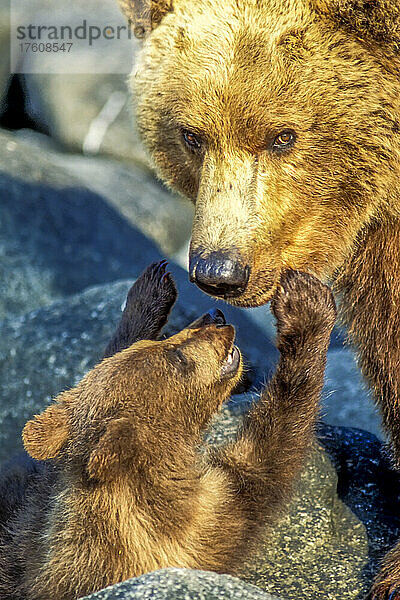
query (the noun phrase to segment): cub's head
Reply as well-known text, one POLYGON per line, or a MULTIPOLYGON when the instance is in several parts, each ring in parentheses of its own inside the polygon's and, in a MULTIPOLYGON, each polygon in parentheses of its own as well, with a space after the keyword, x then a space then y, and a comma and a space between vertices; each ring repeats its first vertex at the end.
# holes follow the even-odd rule
POLYGON ((270 300, 282 271, 288 268, 312 272, 321 278, 330 277, 346 258, 361 231, 375 217, 400 211, 400 105, 399 52, 400 26, 395 3, 330 0, 227 0, 219 3, 206 0, 120 0, 123 9, 145 39, 131 81, 139 126, 145 143, 159 173, 168 184, 193 200, 196 205, 190 253, 190 277, 203 291, 242 306, 256 306, 270 300))
POLYGON ((31 456, 40 460, 59 458, 67 471, 83 480, 88 478, 100 481, 108 481, 125 473, 131 475, 139 469, 161 466, 175 454, 200 442, 201 432, 240 379, 242 369, 240 352, 234 345, 235 331, 231 325, 210 324, 210 316, 206 315, 191 326, 168 339, 160 341, 141 341, 103 361, 89 372, 74 389, 62 393, 50 407, 27 423, 23 431, 24 446, 31 456))

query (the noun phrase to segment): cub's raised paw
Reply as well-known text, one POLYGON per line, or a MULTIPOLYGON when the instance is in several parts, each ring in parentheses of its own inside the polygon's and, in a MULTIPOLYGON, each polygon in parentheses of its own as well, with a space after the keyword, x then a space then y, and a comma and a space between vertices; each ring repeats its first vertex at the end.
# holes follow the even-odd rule
POLYGON ((126 305, 124 312, 125 318, 136 322, 136 325, 142 332, 143 339, 152 339, 156 338, 167 321, 170 312, 177 298, 177 290, 172 275, 166 269, 168 264, 165 259, 159 262, 151 264, 139 277, 131 288, 128 293, 126 305))
POLYGON ((104 358, 109 357, 140 340, 153 340, 157 338, 167 321, 171 309, 177 298, 177 290, 171 274, 166 272, 167 260, 151 264, 139 277, 128 292, 126 303, 120 322, 114 335, 107 347, 104 354, 104 358))
POLYGON ((280 283, 271 303, 271 309, 277 321, 278 337, 278 342, 288 337, 308 335, 317 341, 326 341, 330 334, 336 319, 336 306, 330 288, 311 275, 299 271, 287 270, 282 275, 280 283))

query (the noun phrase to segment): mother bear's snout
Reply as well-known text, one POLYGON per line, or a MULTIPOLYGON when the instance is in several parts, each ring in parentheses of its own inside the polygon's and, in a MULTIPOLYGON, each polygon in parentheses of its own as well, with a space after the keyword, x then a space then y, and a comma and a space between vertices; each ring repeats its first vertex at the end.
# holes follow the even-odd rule
POLYGON ((214 251, 207 254, 201 250, 191 251, 189 259, 189 273, 190 281, 194 282, 203 291, 213 296, 224 298, 231 298, 239 296, 245 291, 250 275, 250 266, 243 263, 237 250, 232 248, 232 250, 214 251))

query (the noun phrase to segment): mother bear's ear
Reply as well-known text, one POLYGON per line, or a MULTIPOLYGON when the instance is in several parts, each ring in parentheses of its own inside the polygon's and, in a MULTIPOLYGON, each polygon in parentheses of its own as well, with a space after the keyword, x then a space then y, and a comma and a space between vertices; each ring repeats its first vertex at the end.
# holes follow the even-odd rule
POLYGON ((160 23, 162 19, 167 13, 172 11, 172 0, 118 0, 120 6, 134 32, 135 36, 139 38, 143 38, 155 28, 160 23))
POLYGON ((311 5, 319 12, 324 14, 336 22, 338 26, 354 33, 365 42, 372 42, 382 46, 385 51, 391 51, 400 55, 400 0, 310 0, 311 5))

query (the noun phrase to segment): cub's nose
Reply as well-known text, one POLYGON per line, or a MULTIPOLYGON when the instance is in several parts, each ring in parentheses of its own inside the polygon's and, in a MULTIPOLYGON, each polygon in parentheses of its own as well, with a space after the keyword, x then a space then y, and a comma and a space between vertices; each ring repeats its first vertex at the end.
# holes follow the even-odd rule
POLYGON ((201 289, 210 295, 223 298, 232 298, 241 295, 245 290, 249 279, 250 271, 250 267, 242 264, 235 254, 224 252, 211 252, 208 256, 196 252, 190 256, 189 265, 189 271, 190 281, 194 282, 201 289))

